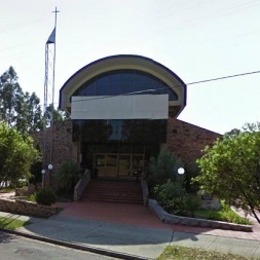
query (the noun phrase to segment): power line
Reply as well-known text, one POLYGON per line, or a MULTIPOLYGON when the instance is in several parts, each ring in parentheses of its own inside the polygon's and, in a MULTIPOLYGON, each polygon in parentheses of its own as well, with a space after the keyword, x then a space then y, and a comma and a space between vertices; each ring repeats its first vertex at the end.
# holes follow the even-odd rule
MULTIPOLYGON (((193 85, 206 83, 214 81, 222 80, 232 78, 246 76, 260 73, 260 70, 256 71, 248 72, 236 74, 224 76, 219 77, 215 78, 208 79, 197 81, 181 84, 174 85, 171 87, 176 87, 193 85)), ((75 100, 72 102, 79 102, 96 100, 101 99, 111 98, 117 96, 121 96, 138 94, 150 92, 154 92, 166 89, 166 87, 161 87, 163 88, 153 89, 147 89, 138 91, 134 91, 123 93, 121 93, 117 95, 109 95, 95 96, 86 100, 87 99, 82 98, 82 100, 75 100)))
POLYGON ((189 85, 193 85, 198 84, 205 83, 213 81, 221 80, 231 78, 237 77, 250 75, 255 74, 256 74, 260 73, 260 71, 251 71, 253 72, 248 72, 237 74, 236 74, 225 76, 214 78, 203 80, 192 82, 186 84, 187 86, 189 85))

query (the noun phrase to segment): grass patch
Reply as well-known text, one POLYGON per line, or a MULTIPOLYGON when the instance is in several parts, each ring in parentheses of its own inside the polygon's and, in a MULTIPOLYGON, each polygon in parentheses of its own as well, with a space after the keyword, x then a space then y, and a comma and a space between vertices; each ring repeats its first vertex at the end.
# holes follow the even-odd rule
MULTIPOLYGON (((73 201, 73 195, 69 194, 70 195, 66 194, 64 195, 56 195, 56 202, 69 202, 73 201)), ((36 202, 36 193, 32 193, 34 194, 30 194, 30 195, 25 197, 24 199, 28 201, 35 202, 36 202)))
POLYGON ((244 257, 231 254, 226 254, 213 251, 208 251, 200 249, 180 246, 168 246, 164 251, 159 258, 156 259, 161 260, 175 259, 184 260, 192 260, 196 259, 203 260, 245 260, 249 259, 244 257))
POLYGON ((25 199, 32 202, 36 202, 36 193, 35 193, 28 195, 25 199))
POLYGON ((15 191, 16 190, 12 187, 1 187, 0 189, 0 193, 7 193, 15 191))
POLYGON ((30 222, 28 221, 24 221, 17 219, 8 218, 4 217, 0 217, 0 228, 2 228, 12 230, 19 228, 26 225, 30 224, 30 222))
POLYGON ((239 224, 249 225, 253 224, 246 218, 244 218, 240 216, 236 213, 227 205, 222 202, 221 203, 221 208, 218 210, 203 210, 205 209, 197 210, 195 212, 195 216, 199 218, 203 218, 211 220, 223 221, 228 222, 239 224))

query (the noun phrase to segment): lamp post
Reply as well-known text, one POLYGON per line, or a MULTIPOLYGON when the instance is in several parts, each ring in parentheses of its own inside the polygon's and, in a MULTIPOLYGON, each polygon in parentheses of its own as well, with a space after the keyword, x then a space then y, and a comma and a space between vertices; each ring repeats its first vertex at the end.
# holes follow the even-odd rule
POLYGON ((51 188, 52 186, 52 180, 51 171, 53 170, 53 166, 54 165, 50 164, 48 166, 49 174, 49 178, 51 188))
POLYGON ((53 169, 53 165, 51 164, 50 165, 49 163, 48 168, 50 171, 53 169))
POLYGON ((46 172, 43 168, 41 171, 42 177, 42 189, 44 186, 44 181, 46 172))
POLYGON ((185 173, 185 169, 182 167, 180 167, 180 169, 179 167, 177 171, 179 175, 183 175, 185 173))
POLYGON ((184 183, 184 177, 185 169, 183 167, 179 167, 177 171, 177 172, 179 176, 180 177, 176 179, 179 179, 179 181, 182 187, 183 187, 184 183))

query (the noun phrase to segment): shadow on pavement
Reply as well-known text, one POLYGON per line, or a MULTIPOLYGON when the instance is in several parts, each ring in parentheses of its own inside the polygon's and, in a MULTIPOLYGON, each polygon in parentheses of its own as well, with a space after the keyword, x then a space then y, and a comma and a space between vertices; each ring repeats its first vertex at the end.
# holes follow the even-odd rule
POLYGON ((189 239, 193 241, 197 241, 196 234, 204 233, 212 230, 208 228, 200 228, 165 224, 159 220, 157 216, 146 207, 142 205, 137 205, 110 203, 87 202, 82 203, 59 203, 58 206, 64 207, 64 210, 57 215, 46 220, 26 226, 27 230, 38 235, 45 236, 56 239, 78 243, 97 245, 145 245, 170 243, 173 240, 175 232, 185 232, 189 233, 189 239))
POLYGON ((12 239, 13 241, 13 235, 5 232, 2 232, 0 228, 0 243, 2 244, 11 242, 12 239))
POLYGON ((59 205, 65 209, 57 215, 47 219, 39 219, 19 230, 33 235, 42 236, 74 245, 125 254, 130 254, 134 256, 139 256, 150 259, 154 259, 158 257, 168 245, 175 244, 194 247, 212 248, 219 251, 226 250, 238 250, 243 243, 247 242, 247 252, 250 257, 258 248, 260 237, 260 232, 245 232, 214 229, 175 225, 166 224, 161 222, 156 215, 147 208, 141 205, 133 205, 110 203, 77 203, 66 203, 59 205), (250 240, 240 240, 236 238, 252 239, 250 240))

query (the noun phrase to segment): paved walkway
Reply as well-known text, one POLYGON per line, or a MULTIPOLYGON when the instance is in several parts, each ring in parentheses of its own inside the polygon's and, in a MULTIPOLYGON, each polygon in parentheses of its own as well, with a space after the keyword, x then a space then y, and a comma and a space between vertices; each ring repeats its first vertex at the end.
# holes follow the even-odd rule
POLYGON ((155 259, 161 254, 166 246, 170 244, 175 244, 237 254, 246 256, 248 258, 254 257, 260 259, 260 225, 254 224, 253 232, 243 232, 181 226, 164 224, 147 208, 140 205, 128 205, 124 204, 91 202, 83 203, 59 203, 58 206, 63 206, 64 210, 59 214, 48 219, 31 218, 24 216, 15 215, 8 213, 0 213, 0 215, 17 218, 25 220, 30 220, 32 224, 19 229, 20 232, 62 241, 75 245, 123 254, 132 256, 132 259, 155 259))

